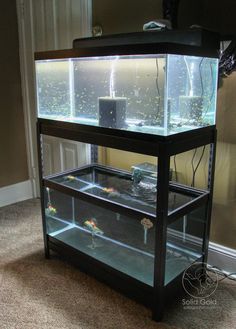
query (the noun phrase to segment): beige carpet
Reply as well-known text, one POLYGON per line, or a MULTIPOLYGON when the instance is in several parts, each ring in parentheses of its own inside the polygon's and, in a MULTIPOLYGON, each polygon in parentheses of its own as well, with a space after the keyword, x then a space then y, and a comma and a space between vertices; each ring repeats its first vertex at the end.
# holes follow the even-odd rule
POLYGON ((155 329, 231 329, 236 328, 236 284, 226 280, 220 284, 214 296, 212 296, 217 302, 216 308, 205 308, 201 310, 185 310, 181 302, 167 311, 163 323, 158 324, 152 321, 150 310, 128 299, 64 262, 57 258, 53 258, 49 260, 44 260, 39 200, 31 200, 6 207, 0 209, 0 329, 75 329, 88 329, 92 328, 111 329, 142 329, 146 328, 155 329))

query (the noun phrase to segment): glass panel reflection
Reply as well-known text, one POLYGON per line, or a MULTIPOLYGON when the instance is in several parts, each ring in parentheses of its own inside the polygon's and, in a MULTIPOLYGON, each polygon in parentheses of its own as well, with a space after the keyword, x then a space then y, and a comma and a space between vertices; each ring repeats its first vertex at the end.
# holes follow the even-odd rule
POLYGON ((154 260, 154 240, 155 224, 152 220, 145 218, 141 221, 97 206, 90 203, 75 199, 71 197, 46 187, 45 192, 45 203, 46 207, 45 211, 47 227, 47 233, 51 236, 84 253, 104 263, 149 285, 153 286, 154 260))
POLYGON ((166 259, 165 280, 165 284, 167 284, 180 274, 195 261, 199 259, 202 255, 203 237, 204 233, 205 223, 206 210, 204 205, 204 207, 199 208, 184 216, 168 226, 167 233, 167 244, 166 259), (174 249, 171 247, 174 246, 174 249))

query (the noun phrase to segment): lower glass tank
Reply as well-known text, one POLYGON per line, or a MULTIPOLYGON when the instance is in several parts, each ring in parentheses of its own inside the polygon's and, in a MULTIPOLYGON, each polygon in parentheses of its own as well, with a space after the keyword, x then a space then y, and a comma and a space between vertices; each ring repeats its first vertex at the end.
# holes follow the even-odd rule
MULTIPOLYGON (((156 222, 153 218, 143 217, 141 220, 103 208, 92 203, 83 201, 46 187, 44 190, 45 198, 45 212, 47 232, 48 235, 101 262, 150 286, 154 285, 155 238, 156 222)), ((168 283, 178 275, 190 264, 201 257, 204 211, 199 209, 191 214, 187 215, 168 227, 166 257, 166 265, 165 284, 168 283)))

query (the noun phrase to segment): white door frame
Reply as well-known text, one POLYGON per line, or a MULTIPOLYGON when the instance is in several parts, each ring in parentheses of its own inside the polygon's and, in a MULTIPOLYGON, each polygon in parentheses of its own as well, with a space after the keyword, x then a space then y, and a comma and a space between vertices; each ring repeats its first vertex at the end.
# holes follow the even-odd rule
MULTIPOLYGON (((35 48, 36 43, 34 31, 34 22, 33 20, 34 14, 33 10, 34 0, 16 0, 18 21, 19 41, 19 49, 21 73, 21 78, 25 131, 29 177, 32 187, 32 197, 37 197, 40 195, 39 190, 38 167, 37 145, 36 130, 37 113, 36 106, 34 59, 35 48)), ((78 0, 67 0, 67 4, 70 3, 70 10, 76 7, 76 13, 79 12, 82 21, 80 25, 80 34, 78 37, 82 35, 87 36, 91 33, 92 27, 92 0, 81 0, 78 6, 78 0)), ((73 30, 75 22, 70 23, 67 18, 67 23, 65 27, 69 30, 67 34, 76 33, 73 30)), ((58 41, 53 44, 47 44, 46 48, 55 49, 58 43, 58 41)), ((56 6, 56 0, 49 0, 51 4, 54 10, 56 6)), ((57 31, 54 31, 56 41, 58 37, 57 31)), ((55 10, 54 13, 54 22, 55 20, 55 10)), ((43 2, 47 4, 47 6, 49 2, 43 2)))
POLYGON ((33 197, 39 196, 37 156, 37 146, 35 133, 36 117, 35 87, 34 78, 34 60, 33 56, 34 50, 34 39, 32 21, 32 4, 29 0, 27 6, 25 6, 24 0, 16 0, 17 9, 18 23, 19 45, 20 64, 23 105, 25 128, 26 146, 27 150, 28 172, 32 187, 32 191, 33 197))

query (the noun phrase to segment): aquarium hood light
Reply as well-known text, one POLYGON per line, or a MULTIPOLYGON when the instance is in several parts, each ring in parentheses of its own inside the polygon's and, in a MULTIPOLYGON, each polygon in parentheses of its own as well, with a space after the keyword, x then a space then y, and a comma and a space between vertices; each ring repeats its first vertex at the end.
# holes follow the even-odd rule
POLYGON ((78 53, 81 58, 85 54, 89 57, 118 56, 131 55, 164 54, 171 54, 182 55, 199 56, 217 58, 219 57, 220 41, 218 33, 213 32, 199 28, 191 28, 193 29, 181 30, 171 30, 149 31, 109 35, 105 35, 100 37, 94 37, 75 39, 73 42, 73 49, 78 52, 78 53))

